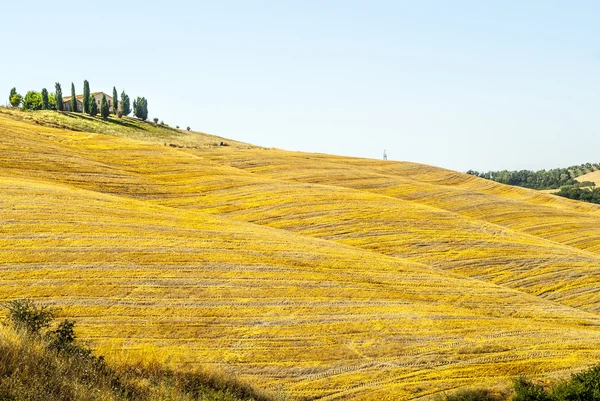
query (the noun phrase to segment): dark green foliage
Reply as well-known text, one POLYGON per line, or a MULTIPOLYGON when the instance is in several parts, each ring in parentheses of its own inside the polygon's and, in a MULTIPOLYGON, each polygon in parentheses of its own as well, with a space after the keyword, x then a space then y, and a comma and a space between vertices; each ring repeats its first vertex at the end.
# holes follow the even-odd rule
POLYGON ((83 95, 82 101, 83 107, 83 111, 88 114, 91 114, 90 93, 90 89, 88 80, 84 80, 83 95))
POLYGON ((22 108, 28 110, 42 110, 42 95, 38 92, 33 91, 29 91, 23 99, 22 104, 22 108))
POLYGON ((578 182, 577 187, 595 187, 596 185, 596 183, 595 182, 587 181, 580 181, 582 182, 578 182))
POLYGON ((450 395, 446 395, 442 397, 438 397, 438 400, 443 401, 498 401, 502 400, 502 398, 493 394, 489 390, 485 389, 471 389, 467 390, 462 390, 450 395))
POLYGON ((513 388, 515 393, 513 397, 513 401, 552 401, 552 398, 546 391, 543 387, 535 384, 529 380, 523 377, 519 377, 513 381, 513 388))
POLYGON ((14 107, 18 107, 20 106, 23 99, 23 97, 19 94, 15 92, 15 93, 11 95, 10 102, 11 106, 14 107))
POLYGON ((100 107, 100 113, 101 117, 105 119, 109 116, 110 112, 107 100, 105 95, 103 94, 100 107))
POLYGON ((144 121, 146 121, 148 116, 148 105, 147 100, 143 97, 136 97, 138 98, 134 100, 133 107, 134 116, 144 121))
POLYGON ((89 114, 94 117, 98 114, 98 108, 96 100, 93 96, 90 95, 90 100, 89 98, 90 106, 90 112, 89 114))
POLYGON ((567 382, 562 383, 555 387, 552 394, 554 399, 558 401, 577 401, 581 400, 592 401, 600 401, 600 364, 581 373, 572 375, 571 380, 567 382))
POLYGON ((55 310, 49 308, 45 306, 36 306, 33 301, 26 299, 22 300, 16 300, 10 301, 3 306, 8 310, 7 319, 14 327, 26 330, 28 333, 37 335, 41 333, 41 330, 48 327, 54 318, 55 310))
POLYGON ((11 101, 11 100, 16 93, 17 95, 16 89, 14 86, 10 91, 9 97, 9 101, 11 101))
POLYGON ((158 123, 159 120, 156 116, 153 120, 155 124, 159 124, 158 123))
POLYGON ((72 82, 71 91, 71 99, 70 103, 71 107, 71 112, 77 112, 77 105, 75 88, 73 83, 72 82))
POLYGON ((121 103, 122 113, 125 117, 130 115, 132 111, 129 96, 123 91, 121 95, 121 103))
POLYGON ((43 88, 41 92, 42 100, 42 109, 44 110, 48 110, 49 108, 49 99, 48 92, 46 88, 43 88))
POLYGON ((118 98, 118 94, 116 88, 117 87, 113 87, 113 91, 112 95, 113 99, 113 103, 112 105, 113 111, 112 109, 113 114, 118 114, 118 107, 119 103, 118 98))
POLYGON ((519 186, 528 188, 541 190, 546 189, 557 189, 565 185, 575 185, 577 182, 571 176, 569 169, 563 168, 558 169, 534 171, 527 170, 513 171, 502 170, 504 171, 493 171, 482 173, 471 170, 467 171, 467 174, 473 175, 505 184, 519 186))
POLYGON ((187 131, 191 131, 191 129, 188 125, 187 130, 187 131))
POLYGON ((50 340, 51 347, 56 349, 60 351, 66 349, 70 346, 72 346, 76 338, 74 331, 75 321, 65 319, 65 320, 60 323, 56 329, 48 333, 48 337, 50 340))
POLYGON ((63 111, 64 107, 62 93, 62 91, 60 83, 56 82, 55 87, 56 107, 58 111, 63 111))
POLYGON ((561 188, 558 192, 554 193, 556 195, 575 200, 585 201, 591 203, 600 204, 600 188, 595 188, 591 189, 585 188, 580 188, 577 186, 566 186, 561 188))

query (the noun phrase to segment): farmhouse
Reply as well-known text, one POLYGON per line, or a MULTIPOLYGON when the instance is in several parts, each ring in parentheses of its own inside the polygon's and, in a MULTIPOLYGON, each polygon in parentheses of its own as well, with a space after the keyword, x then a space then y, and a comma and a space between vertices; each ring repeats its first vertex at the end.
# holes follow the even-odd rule
MULTIPOLYGON (((99 109, 100 109, 102 96, 106 96, 107 102, 110 110, 112 106, 113 97, 103 92, 95 92, 90 94, 95 100, 99 109)), ((82 101, 83 99, 83 95, 76 95, 76 104, 77 110, 75 111, 82 112, 83 110, 83 105, 82 101)), ((71 111, 71 96, 63 97, 64 111, 71 111)))

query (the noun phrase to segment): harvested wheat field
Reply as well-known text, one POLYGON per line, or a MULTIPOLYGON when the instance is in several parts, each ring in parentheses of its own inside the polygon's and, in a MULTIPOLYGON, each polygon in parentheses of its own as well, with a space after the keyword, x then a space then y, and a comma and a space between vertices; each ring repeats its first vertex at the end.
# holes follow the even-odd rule
POLYGON ((503 386, 519 373, 549 381, 600 362, 600 206, 576 202, 531 190, 507 186, 447 170, 413 163, 371 160, 265 149, 227 140, 227 146, 215 146, 221 138, 157 128, 124 118, 122 125, 48 112, 24 113, 0 109, 0 299, 26 298, 61 307, 63 315, 77 319, 80 337, 112 358, 157 358, 179 369, 201 366, 229 373, 265 389, 283 389, 293 399, 417 400, 471 385, 503 386))

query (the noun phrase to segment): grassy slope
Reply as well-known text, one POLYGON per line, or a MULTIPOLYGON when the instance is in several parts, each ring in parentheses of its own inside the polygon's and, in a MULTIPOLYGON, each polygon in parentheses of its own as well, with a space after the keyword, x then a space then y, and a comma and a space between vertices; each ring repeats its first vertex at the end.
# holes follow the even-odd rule
MULTIPOLYGON (((556 234, 543 222, 561 221, 593 227, 600 215, 597 208, 420 165, 254 149, 242 144, 224 148, 172 148, 109 136, 60 130, 14 120, 38 115, 13 113, 10 120, 0 116, 0 184, 2 189, 0 219, 0 298, 33 296, 61 306, 81 323, 80 335, 107 354, 151 354, 179 366, 208 365, 230 370, 266 388, 277 388, 282 382, 293 396, 373 398, 378 392, 394 399, 406 399, 483 381, 492 383, 514 374, 556 375, 598 360, 600 340, 596 268, 600 260, 593 247, 600 237, 591 229, 576 241, 556 234)), ((111 134, 143 139, 123 130, 111 134)), ((159 131, 149 141, 161 144, 159 131)), ((63 126, 67 117, 53 116, 63 126)))
POLYGON ((600 170, 598 170, 583 175, 575 178, 576 180, 580 182, 589 181, 593 182, 597 185, 595 186, 600 186, 600 170))
POLYGON ((276 398, 258 392, 248 385, 233 381, 229 378, 203 372, 175 372, 157 364, 139 363, 131 365, 110 366, 92 358, 65 352, 59 353, 52 349, 42 337, 0 326, 0 399, 4 401, 20 400, 35 401, 115 401, 119 400, 158 401, 176 400, 183 401, 201 400, 208 401, 268 401, 276 398))

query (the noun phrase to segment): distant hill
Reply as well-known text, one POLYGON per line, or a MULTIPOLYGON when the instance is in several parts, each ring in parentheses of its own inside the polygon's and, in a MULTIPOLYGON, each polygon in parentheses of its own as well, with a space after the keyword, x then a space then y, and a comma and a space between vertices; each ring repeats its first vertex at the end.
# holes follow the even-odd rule
POLYGON ((532 171, 528 170, 512 171, 505 170, 501 171, 479 172, 470 169, 467 174, 476 176, 505 184, 519 186, 527 188, 536 189, 545 193, 557 195, 571 199, 584 201, 592 203, 600 203, 600 190, 592 189, 600 179, 600 164, 596 163, 594 164, 589 163, 576 166, 547 170, 532 171))
POLYGON ((597 170, 597 169, 587 173, 579 176, 575 178, 578 182, 593 182, 596 186, 600 186, 600 170, 597 170))
POLYGON ((77 320, 79 337, 109 360, 159 360, 178 371, 199 367, 216 369, 270 391, 280 391, 293 399, 425 399, 447 391, 478 385, 506 386, 519 373, 550 382, 600 361, 600 207, 427 165, 260 148, 231 140, 128 120, 102 120, 51 112, 23 112, 0 108, 0 300, 30 297, 43 304, 63 307, 64 316, 77 320))

